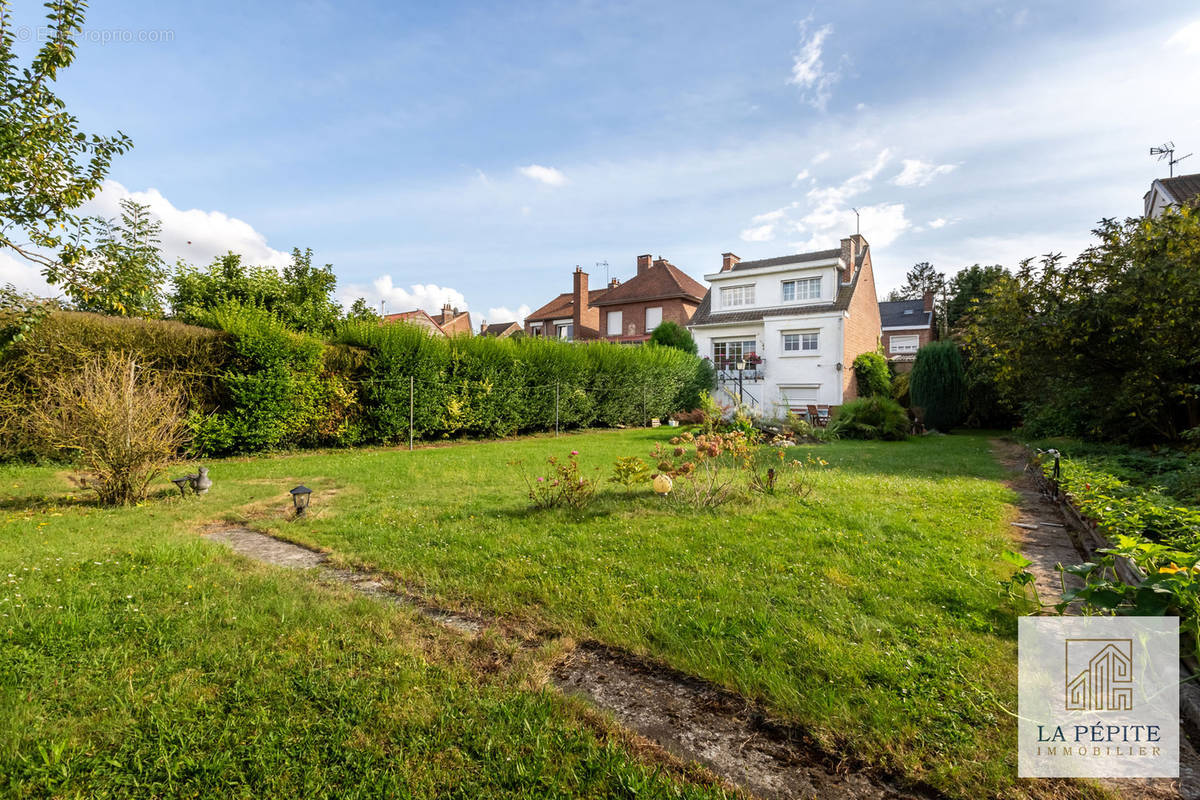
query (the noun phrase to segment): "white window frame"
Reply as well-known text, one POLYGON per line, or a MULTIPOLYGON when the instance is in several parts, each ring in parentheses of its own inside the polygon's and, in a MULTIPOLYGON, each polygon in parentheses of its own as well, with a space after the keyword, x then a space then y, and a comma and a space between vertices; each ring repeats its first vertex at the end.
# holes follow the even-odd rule
POLYGON ((821 276, 783 280, 781 287, 781 298, 783 303, 793 303, 821 299, 821 276), (787 295, 791 290, 791 298, 787 295), (803 292, 799 291, 803 287, 803 292))
POLYGON ((623 315, 622 311, 607 311, 607 317, 606 328, 608 336, 619 336, 622 334, 623 320, 623 315))
POLYGON ((644 332, 649 335, 656 327, 662 323, 662 317, 663 307, 647 307, 645 310, 644 332), (651 320, 651 312, 657 312, 657 321, 652 323, 651 320))
POLYGON ((818 355, 820 351, 820 330, 791 330, 781 332, 781 353, 785 356, 789 357, 818 355), (797 348, 788 348, 788 337, 796 337, 797 348), (812 347, 806 347, 806 345, 811 341, 812 347))
POLYGON ((718 339, 712 342, 713 348, 712 359, 713 365, 719 369, 729 368, 728 364, 732 364, 751 353, 758 354, 758 344, 755 338, 739 338, 718 339), (737 345, 737 354, 732 356, 724 355, 719 357, 717 351, 719 345, 727 354, 730 349, 729 345, 737 345), (751 345, 748 350, 745 345, 751 345))
POLYGON ((536 337, 542 336, 543 326, 539 323, 537 324, 531 324, 530 329, 530 335, 536 337))
POLYGON ((892 334, 889 337, 889 353, 896 354, 915 354, 918 350, 920 346, 920 336, 917 334, 904 334, 900 335, 892 334), (905 347, 899 347, 898 345, 898 340, 904 341, 905 347))
POLYGON ((744 284, 743 285, 720 287, 721 308, 731 308, 755 305, 755 284, 744 284))
POLYGON ((573 322, 568 322, 566 323, 556 323, 555 330, 556 338, 568 341, 573 341, 573 322))

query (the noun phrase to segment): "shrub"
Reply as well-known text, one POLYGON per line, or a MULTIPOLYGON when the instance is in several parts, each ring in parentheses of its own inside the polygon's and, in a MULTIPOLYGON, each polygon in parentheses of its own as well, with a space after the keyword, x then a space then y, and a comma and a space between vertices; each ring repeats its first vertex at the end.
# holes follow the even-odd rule
POLYGON ((658 345, 678 349, 695 356, 699 350, 690 332, 685 328, 672 321, 666 321, 661 323, 652 331, 650 341, 658 345))
POLYGON ((891 382, 887 362, 884 356, 878 352, 865 352, 860 354, 854 359, 853 368, 859 397, 882 396, 886 397, 890 395, 891 389, 891 382))
POLYGON ((47 451, 75 456, 79 465, 87 471, 82 484, 97 494, 98 501, 107 505, 125 505, 144 500, 149 485, 177 455, 186 440, 186 427, 183 420, 184 403, 181 393, 160 376, 146 373, 133 357, 118 353, 89 361, 79 370, 38 381, 40 400, 31 410, 29 423, 36 438, 47 451))
POLYGON ((883 397, 858 398, 839 407, 828 426, 828 431, 832 434, 841 437, 859 439, 878 439, 896 441, 906 439, 910 429, 910 423, 906 410, 894 401, 883 397))
POLYGON ((634 456, 616 458, 609 481, 622 486, 630 493, 638 484, 647 483, 652 479, 649 467, 642 459, 634 456))
POLYGON ((910 399, 910 373, 906 372, 902 372, 895 375, 892 381, 891 393, 891 397, 901 405, 905 407, 911 406, 910 399))
MULTIPOLYGON (((577 510, 585 509, 594 500, 597 490, 595 481, 584 476, 578 462, 578 451, 572 451, 566 459, 560 461, 556 456, 546 459, 551 471, 546 475, 533 475, 523 474, 528 496, 534 509, 548 509, 560 506, 564 506, 577 510)), ((516 467, 522 462, 514 461, 509 465, 516 467)))
POLYGON ((962 362, 956 343, 948 341, 930 343, 919 350, 910 377, 910 393, 912 404, 923 410, 923 420, 927 426, 945 432, 949 431, 960 421, 963 408, 965 392, 965 380, 962 362))
POLYGON ((651 453, 660 475, 671 477, 671 487, 666 499, 678 505, 686 505, 697 508, 714 508, 740 495, 742 488, 738 480, 738 470, 750 468, 753 452, 753 444, 742 431, 732 431, 725 433, 699 434, 685 433, 670 440, 671 448, 666 450, 659 442, 651 453))

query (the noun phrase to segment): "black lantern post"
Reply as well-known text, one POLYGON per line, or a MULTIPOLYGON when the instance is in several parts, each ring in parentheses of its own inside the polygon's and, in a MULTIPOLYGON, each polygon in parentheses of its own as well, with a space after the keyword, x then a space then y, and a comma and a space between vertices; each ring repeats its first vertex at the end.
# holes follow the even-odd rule
POLYGON ((302 485, 299 485, 289 491, 292 496, 296 517, 304 516, 309 503, 312 490, 302 485))

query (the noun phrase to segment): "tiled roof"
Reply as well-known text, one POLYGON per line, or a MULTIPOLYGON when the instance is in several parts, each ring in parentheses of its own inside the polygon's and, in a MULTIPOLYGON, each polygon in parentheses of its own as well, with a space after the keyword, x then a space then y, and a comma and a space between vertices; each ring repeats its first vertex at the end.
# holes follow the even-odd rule
POLYGON ((932 312, 924 311, 924 299, 897 301, 886 301, 878 303, 881 320, 881 328, 926 328, 932 326, 932 312))
MULTIPOLYGON (((552 319, 564 319, 573 316, 573 292, 568 292, 559 295, 551 301, 533 312, 526 317, 526 321, 534 321, 552 319)), ((589 305, 593 305, 610 290, 606 289, 589 290, 589 305)))
POLYGON ((1185 175, 1164 179, 1159 181, 1171 196, 1176 203, 1185 203, 1200 194, 1200 173, 1185 175))
MULTIPOLYGON (((859 254, 856 261, 854 277, 850 284, 843 284, 839 281, 838 292, 833 302, 815 305, 790 306, 732 312, 711 312, 711 288, 707 293, 690 321, 690 325, 719 324, 758 321, 767 317, 812 315, 837 311, 843 311, 848 308, 860 276, 862 263, 869 248, 864 248, 859 254)), ((799 261, 819 260, 841 254, 841 250, 834 250, 784 257, 780 259, 768 259, 757 262, 742 262, 764 266, 771 266, 799 261)))
POLYGON ((481 335, 498 337, 513 327, 517 326, 517 322, 513 321, 512 322, 494 323, 487 324, 482 330, 481 335))
POLYGON ((825 260, 838 257, 842 254, 840 249, 829 249, 831 250, 816 251, 752 261, 742 261, 732 266, 732 271, 763 268, 810 261, 825 260))
POLYGON ((607 290, 603 298, 598 301, 590 300, 592 305, 613 305, 659 299, 680 298, 693 300, 698 302, 704 297, 706 290, 704 286, 668 262, 663 261, 656 263, 631 279, 607 290))

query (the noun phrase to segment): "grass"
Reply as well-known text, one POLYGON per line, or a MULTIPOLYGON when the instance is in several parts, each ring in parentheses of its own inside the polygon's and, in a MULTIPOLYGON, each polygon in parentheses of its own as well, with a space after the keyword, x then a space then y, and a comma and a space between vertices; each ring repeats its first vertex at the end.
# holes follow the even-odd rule
MULTIPOLYGON (((663 793, 678 788, 575 726, 553 698, 505 686, 476 694, 464 667, 445 666, 411 641, 412 621, 362 603, 319 600, 304 594, 302 578, 240 567, 231 556, 188 537, 188 525, 225 517, 330 551, 336 560, 382 569, 445 603, 627 648, 741 692, 806 727, 834 751, 923 780, 956 797, 1023 795, 1032 788, 1015 781, 1015 615, 1001 606, 999 553, 1010 546, 1010 494, 982 436, 927 437, 903 443, 839 442, 812 450, 828 461, 807 501, 767 496, 704 513, 669 510, 647 490, 630 497, 611 484, 586 512, 529 511, 514 457, 531 469, 577 448, 583 467, 608 469, 618 455, 642 455, 671 432, 639 430, 535 438, 417 450, 347 450, 211 462, 215 488, 207 498, 121 511, 20 511, 23 499, 0 513, 19 518, 1 528, 5 570, 62 557, 74 604, 32 613, 5 638, 4 662, 15 661, 21 677, 4 683, 4 716, 12 718, 31 695, 41 707, 14 720, 5 770, 50 783, 54 772, 36 752, 65 732, 74 775, 124 789, 144 769, 161 783, 206 730, 188 781, 233 780, 233 786, 334 793, 363 779, 408 781, 414 795, 441 789, 442 765, 469 764, 479 793, 529 784, 514 775, 504 756, 533 746, 526 731, 547 728, 536 780, 550 781, 565 796, 613 791, 608 764, 663 793), (286 490, 301 481, 315 490, 309 519, 285 522, 286 490), (464 731, 503 742, 499 749, 453 747, 464 731), (364 745, 346 765, 326 752, 361 740, 364 745), (310 754, 305 768, 282 755, 297 742, 310 754), (140 579, 152 586, 153 603, 134 590, 140 579), (128 611, 125 594, 133 594, 140 611, 128 611)), ((62 478, 47 469, 0 469, 0 488, 15 483, 22 498, 62 495, 62 478)), ((62 584, 41 583, 38 596, 58 606, 62 584)))
POLYGON ((521 671, 489 677, 475 673, 470 655, 409 613, 333 590, 316 590, 306 576, 249 564, 189 532, 196 518, 266 489, 259 483, 193 505, 159 501, 139 509, 108 510, 35 502, 41 494, 61 493, 60 479, 50 470, 2 468, 0 474, 0 795, 7 797, 565 797, 719 797, 720 791, 680 781, 634 757, 621 743, 580 719, 576 707, 551 693, 535 691, 521 671))

